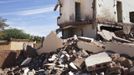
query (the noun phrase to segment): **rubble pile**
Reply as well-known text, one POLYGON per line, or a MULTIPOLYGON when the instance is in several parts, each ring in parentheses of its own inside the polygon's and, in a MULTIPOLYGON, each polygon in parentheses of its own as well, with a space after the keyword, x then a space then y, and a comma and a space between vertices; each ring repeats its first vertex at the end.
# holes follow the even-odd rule
MULTIPOLYGON (((1 69, 0 70, 0 75, 133 75, 134 73, 134 67, 133 60, 120 55, 120 54, 113 53, 111 52, 101 51, 91 52, 92 48, 86 50, 86 47, 84 50, 81 45, 80 48, 78 44, 81 41, 93 42, 97 47, 105 48, 104 46, 99 43, 95 42, 94 40, 90 38, 86 38, 82 37, 78 38, 75 36, 72 38, 70 38, 66 40, 64 40, 64 44, 63 47, 57 49, 48 53, 49 52, 45 53, 45 52, 33 57, 28 55, 27 56, 21 63, 18 63, 18 66, 9 68, 1 69)), ((26 56, 25 54, 27 53, 23 52, 22 55, 22 56, 26 56)), ((22 60, 21 58, 20 60, 22 60)))

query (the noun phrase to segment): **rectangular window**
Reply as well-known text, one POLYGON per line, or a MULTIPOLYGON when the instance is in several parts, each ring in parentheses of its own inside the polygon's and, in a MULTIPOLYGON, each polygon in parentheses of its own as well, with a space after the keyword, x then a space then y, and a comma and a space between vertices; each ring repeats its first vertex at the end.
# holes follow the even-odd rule
POLYGON ((81 17, 80 13, 81 15, 80 10, 80 3, 79 2, 75 2, 75 17, 76 21, 79 21, 80 19, 80 15, 81 17))
POLYGON ((134 23, 134 12, 130 12, 129 14, 130 18, 130 22, 134 23))

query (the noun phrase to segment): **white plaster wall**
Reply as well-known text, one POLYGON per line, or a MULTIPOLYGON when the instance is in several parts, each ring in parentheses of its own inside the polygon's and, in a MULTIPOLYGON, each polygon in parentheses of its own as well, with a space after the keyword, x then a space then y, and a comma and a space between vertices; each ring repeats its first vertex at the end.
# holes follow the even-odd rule
POLYGON ((81 0, 81 19, 85 20, 88 19, 92 19, 93 17, 93 7, 92 9, 93 5, 93 0, 81 0))
MULTIPOLYGON (((123 22, 126 23, 130 23, 129 14, 130 11, 134 11, 134 0, 128 0, 130 1, 126 0, 96 0, 96 8, 97 13, 96 16, 97 14, 97 19, 107 21, 117 22, 117 8, 116 10, 117 3, 116 5, 117 1, 121 1, 122 3, 122 8, 123 22)), ((90 19, 92 19, 93 15, 93 8, 92 10, 93 4, 93 0, 61 0, 62 5, 61 10, 62 15, 59 21, 57 22, 62 23, 63 23, 75 21, 75 2, 80 2, 81 4, 81 19, 84 20, 88 17, 90 19)))
POLYGON ((59 20, 58 21, 59 23, 70 22, 72 20, 74 20, 75 14, 75 9, 74 11, 75 7, 74 0, 61 0, 62 7, 60 8, 61 10, 62 15, 61 15, 59 20), (71 19, 71 20, 70 21, 70 19, 71 19))
POLYGON ((123 8, 123 22, 126 23, 130 23, 129 12, 134 11, 134 0, 122 0, 123 8))
POLYGON ((74 22, 75 20, 75 2, 80 2, 80 4, 81 6, 80 5, 81 9, 80 7, 81 11, 80 10, 81 14, 81 19, 83 20, 88 19, 92 19, 93 15, 93 11, 92 6, 93 0, 61 0, 62 5, 61 10, 62 16, 61 14, 59 21, 58 19, 58 23, 59 23, 74 22))
POLYGON ((117 11, 116 7, 117 5, 117 1, 121 1, 122 3, 122 10, 123 22, 126 23, 130 23, 130 19, 129 14, 130 11, 134 11, 134 0, 96 0, 97 8, 97 19, 101 20, 116 21, 117 23, 117 11))
POLYGON ((96 9, 97 14, 96 12, 96 18, 101 21, 110 21, 114 22, 117 21, 117 17, 116 8, 116 1, 114 0, 96 0, 96 7, 97 11, 96 9))

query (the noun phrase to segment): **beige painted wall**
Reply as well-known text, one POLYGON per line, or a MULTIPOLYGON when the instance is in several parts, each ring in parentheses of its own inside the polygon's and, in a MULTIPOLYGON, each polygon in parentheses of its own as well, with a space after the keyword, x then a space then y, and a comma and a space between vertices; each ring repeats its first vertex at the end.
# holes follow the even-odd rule
POLYGON ((11 46, 10 50, 22 50, 23 48, 23 42, 18 42, 20 43, 16 42, 11 42, 11 44, 10 42, 11 46))
POLYGON ((11 47, 9 43, 2 43, 4 44, 0 44, 0 50, 10 50, 11 47))
POLYGON ((0 50, 22 50, 24 47, 24 43, 26 48, 27 44, 28 45, 32 47, 34 46, 34 43, 32 42, 20 42, 12 41, 12 42, 5 44, 0 44, 0 50))
POLYGON ((16 42, 14 41, 10 43, 11 47, 10 50, 22 50, 24 48, 24 44, 26 48, 27 44, 28 45, 32 47, 33 47, 33 43, 31 42, 16 42))

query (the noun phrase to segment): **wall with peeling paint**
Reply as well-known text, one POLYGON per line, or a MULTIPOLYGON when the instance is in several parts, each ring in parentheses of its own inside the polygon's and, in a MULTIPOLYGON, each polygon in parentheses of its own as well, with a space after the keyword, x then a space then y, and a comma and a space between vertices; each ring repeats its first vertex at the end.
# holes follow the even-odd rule
POLYGON ((96 0, 96 13, 97 11, 96 16, 97 20, 101 21, 105 21, 116 22, 117 20, 116 7, 116 1, 114 0, 96 0))
POLYGON ((69 22, 74 20, 75 9, 74 11, 75 7, 74 9, 75 4, 74 6, 74 0, 60 0, 62 5, 60 9, 60 13, 61 13, 60 19, 58 19, 58 23, 69 22))
MULTIPOLYGON (((60 11, 61 14, 59 20, 58 18, 58 23, 61 28, 63 27, 63 28, 68 25, 76 26, 78 28, 74 28, 73 30, 75 34, 88 37, 95 37, 96 33, 96 31, 97 31, 95 27, 100 24, 96 24, 96 26, 92 27, 94 24, 90 24, 86 23, 89 25, 79 25, 81 26, 74 25, 77 21, 75 19, 75 2, 79 2, 80 4, 80 22, 95 20, 94 19, 93 17, 95 17, 97 21, 101 22, 103 24, 105 22, 109 22, 111 23, 118 22, 118 18, 116 17, 118 17, 117 13, 118 15, 117 8, 117 1, 120 1, 122 5, 121 8, 122 6, 121 10, 122 14, 121 20, 123 20, 120 22, 127 23, 131 23, 130 20, 129 12, 134 11, 134 4, 133 6, 134 0, 128 0, 130 1, 126 0, 96 0, 96 5, 95 7, 97 8, 94 8, 94 0, 60 0, 61 4, 60 11), (97 10, 92 10, 95 9, 97 10), (97 13, 92 13, 95 12, 97 13), (90 25, 92 26, 87 26, 90 25), (65 24, 67 25, 64 25, 65 24)), ((68 29, 64 30, 63 31, 63 35, 68 36, 69 32, 70 33, 68 29)))
POLYGON ((96 12, 97 10, 96 18, 101 21, 106 21, 117 22, 117 8, 116 10, 117 6, 117 1, 120 1, 122 4, 122 17, 123 23, 130 23, 130 19, 129 12, 130 12, 134 11, 134 4, 133 6, 134 1, 132 0, 127 1, 129 0, 96 0, 96 7, 97 5, 96 9, 97 8, 96 12))
POLYGON ((89 20, 93 19, 93 0, 81 0, 81 19, 84 20, 89 20))
MULTIPOLYGON (((133 6, 134 1, 132 0, 127 1, 129 0, 96 0, 96 16, 97 20, 102 21, 118 22, 117 21, 117 1, 123 2, 122 3, 122 19, 124 23, 130 23, 130 19, 129 14, 130 11, 134 11, 134 4, 133 6)), ((58 19, 58 23, 74 22, 75 20, 75 2, 80 2, 81 6, 80 5, 81 9, 80 7, 81 11, 81 20, 91 20, 93 17, 93 0, 60 0, 62 5, 63 6, 59 9, 62 10, 59 12, 63 15, 61 15, 59 21, 58 19)))
POLYGON ((75 22, 75 2, 79 2, 80 4, 80 8, 81 12, 80 10, 81 16, 81 20, 89 20, 90 19, 91 20, 93 16, 93 11, 92 6, 93 0, 60 0, 62 5, 60 8, 60 11, 61 15, 59 20, 58 18, 58 24, 70 22, 75 22))

